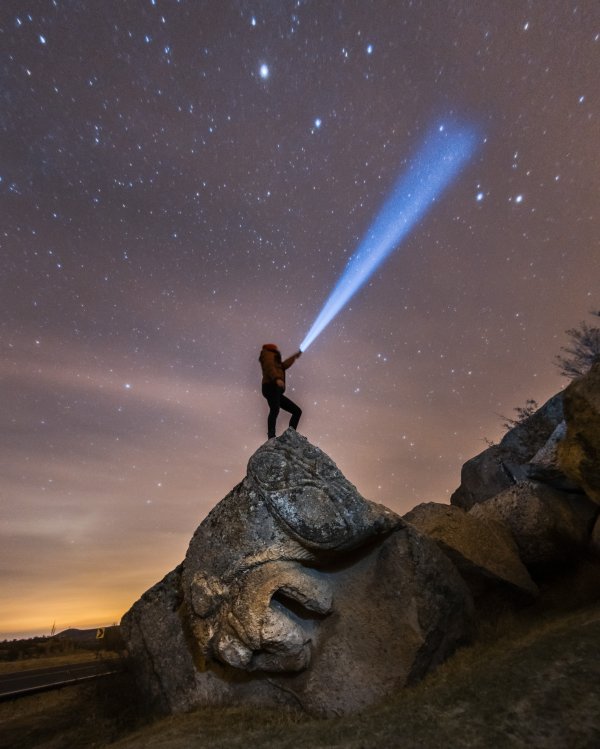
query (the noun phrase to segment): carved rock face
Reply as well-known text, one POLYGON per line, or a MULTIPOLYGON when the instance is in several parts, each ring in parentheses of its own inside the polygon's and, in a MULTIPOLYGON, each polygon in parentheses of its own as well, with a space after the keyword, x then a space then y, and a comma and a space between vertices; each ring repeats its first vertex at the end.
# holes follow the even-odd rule
POLYGON ((401 519, 388 509, 365 500, 325 454, 292 429, 281 438, 267 442, 250 460, 246 479, 214 509, 196 533, 190 545, 184 567, 184 595, 190 614, 190 624, 200 650, 206 656, 243 670, 300 671, 308 667, 317 636, 317 620, 331 612, 333 595, 330 584, 308 564, 316 567, 402 525, 401 519))
POLYGON ((250 459, 247 476, 211 512, 194 533, 184 563, 144 595, 123 618, 122 627, 145 691, 163 711, 179 711, 197 705, 253 703, 263 705, 295 705, 315 715, 334 715, 358 710, 420 676, 447 656, 467 632, 472 597, 453 565, 438 548, 388 509, 364 499, 324 453, 291 429, 280 438, 265 443, 250 459))

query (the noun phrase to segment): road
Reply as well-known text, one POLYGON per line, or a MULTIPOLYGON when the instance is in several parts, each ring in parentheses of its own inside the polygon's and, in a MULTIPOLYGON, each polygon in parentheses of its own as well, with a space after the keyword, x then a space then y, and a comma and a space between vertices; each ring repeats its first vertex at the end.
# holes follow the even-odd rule
POLYGON ((0 699, 5 699, 76 683, 113 673, 122 669, 118 660, 110 661, 96 661, 39 669, 28 670, 7 674, 0 674, 0 699))

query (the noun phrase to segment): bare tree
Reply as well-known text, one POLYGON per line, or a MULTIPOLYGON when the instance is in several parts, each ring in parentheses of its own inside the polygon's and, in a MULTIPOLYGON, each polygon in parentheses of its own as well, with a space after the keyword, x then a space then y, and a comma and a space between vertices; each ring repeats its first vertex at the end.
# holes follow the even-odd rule
POLYGON ((527 399, 524 406, 516 407, 512 410, 517 414, 515 418, 505 416, 501 414, 497 414, 504 420, 503 426, 507 431, 527 421, 538 409, 538 403, 533 399, 527 399))
MULTIPOLYGON (((578 327, 566 330, 571 339, 570 345, 560 348, 563 354, 556 355, 555 362, 562 374, 570 379, 575 379, 584 375, 594 363, 600 361, 600 328, 590 325, 583 320, 578 327)), ((600 318, 600 310, 593 310, 589 313, 600 318)))

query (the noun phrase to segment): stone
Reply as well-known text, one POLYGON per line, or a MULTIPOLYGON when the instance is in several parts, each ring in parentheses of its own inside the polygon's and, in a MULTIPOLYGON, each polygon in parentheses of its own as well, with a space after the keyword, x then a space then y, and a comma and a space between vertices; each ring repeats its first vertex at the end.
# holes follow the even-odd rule
POLYGON ((451 504, 468 510, 476 504, 488 500, 513 485, 528 478, 529 462, 548 441, 553 432, 563 419, 562 392, 550 399, 532 415, 524 421, 508 431, 498 445, 493 445, 464 464, 461 471, 461 484, 451 497, 451 504))
POLYGON ((576 483, 566 476, 559 463, 559 446, 566 436, 567 430, 566 421, 562 420, 552 433, 548 440, 532 458, 527 467, 527 479, 543 483, 566 492, 581 492, 580 488, 576 483))
POLYGON ((522 562, 514 539, 504 524, 476 517, 455 506, 431 502, 421 504, 403 516, 404 520, 436 543, 455 565, 474 595, 480 595, 491 588, 498 587, 529 596, 535 596, 540 592, 522 562))
POLYGON ((202 705, 251 704, 263 706, 292 705, 313 715, 330 716, 358 711, 403 685, 411 683, 441 662, 468 636, 472 614, 472 598, 459 573, 437 546, 386 508, 364 499, 326 455, 290 428, 279 438, 267 442, 250 458, 247 476, 216 506, 196 530, 183 563, 141 597, 124 617, 121 625, 141 687, 155 709, 172 713, 202 705))
POLYGON ((566 564, 582 555, 588 546, 594 520, 597 513, 595 505, 585 495, 565 493, 541 483, 524 481, 506 490, 490 500, 474 505, 468 514, 476 518, 504 523, 510 530, 516 542, 521 560, 531 573, 539 573, 566 564))
POLYGON ((592 531, 591 542, 591 547, 592 551, 596 556, 600 557, 600 515, 596 520, 592 531))
POLYGON ((564 410, 567 427, 567 432, 558 449, 558 460, 562 471, 584 490, 588 497, 600 505, 600 362, 597 362, 584 376, 573 381, 564 391, 564 410))

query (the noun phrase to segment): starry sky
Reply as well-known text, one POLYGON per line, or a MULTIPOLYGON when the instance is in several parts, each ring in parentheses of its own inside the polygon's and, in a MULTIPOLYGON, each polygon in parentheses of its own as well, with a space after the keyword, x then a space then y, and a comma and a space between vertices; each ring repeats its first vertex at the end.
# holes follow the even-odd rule
POLYGON ((596 0, 387 0, 3 0, 1 5, 0 320, 2 407, 0 414, 0 638, 116 622, 141 593, 181 561, 197 523, 245 474, 247 460, 266 438, 266 403, 260 394, 260 345, 275 341, 285 357, 296 351, 336 280, 427 131, 448 117, 472 124, 481 135, 477 154, 396 251, 288 372, 288 395, 304 409, 299 431, 328 453, 364 496, 404 513, 421 501, 446 501, 459 483, 461 464, 503 434, 501 417, 531 397, 541 403, 566 384, 552 361, 567 340, 564 332, 600 306, 599 137, 600 6, 596 0))

